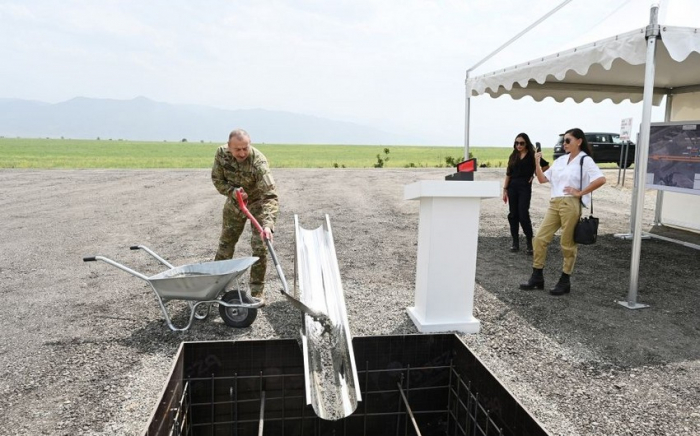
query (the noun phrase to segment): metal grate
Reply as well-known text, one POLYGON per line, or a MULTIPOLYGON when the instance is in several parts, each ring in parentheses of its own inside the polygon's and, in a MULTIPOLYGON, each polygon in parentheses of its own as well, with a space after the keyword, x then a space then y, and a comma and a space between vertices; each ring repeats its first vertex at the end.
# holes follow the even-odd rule
POLYGON ((187 436, 252 435, 311 436, 332 435, 336 436, 365 435, 482 436, 547 435, 541 428, 454 335, 414 335, 360 338, 353 339, 363 400, 351 416, 337 421, 322 420, 315 415, 311 406, 306 404, 303 364, 294 360, 302 356, 296 341, 251 341, 230 343, 214 342, 209 350, 204 343, 184 343, 163 397, 146 434, 187 436), (226 354, 236 356, 237 363, 226 362, 226 354), (187 357, 187 345, 192 347, 192 356, 187 357), (253 366, 267 362, 252 372, 253 366), (180 383, 172 382, 179 377, 180 383))

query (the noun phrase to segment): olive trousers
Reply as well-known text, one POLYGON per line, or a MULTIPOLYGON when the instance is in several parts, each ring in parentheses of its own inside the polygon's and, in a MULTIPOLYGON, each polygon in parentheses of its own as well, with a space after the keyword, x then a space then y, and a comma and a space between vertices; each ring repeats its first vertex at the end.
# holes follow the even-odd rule
POLYGON ((533 241, 533 268, 542 269, 544 268, 547 255, 547 247, 552 240, 556 232, 561 228, 561 235, 560 242, 563 259, 563 263, 562 272, 571 275, 573 270, 577 255, 577 245, 573 239, 575 227, 580 218, 581 211, 580 204, 580 199, 575 197, 556 197, 551 199, 548 209, 533 241))

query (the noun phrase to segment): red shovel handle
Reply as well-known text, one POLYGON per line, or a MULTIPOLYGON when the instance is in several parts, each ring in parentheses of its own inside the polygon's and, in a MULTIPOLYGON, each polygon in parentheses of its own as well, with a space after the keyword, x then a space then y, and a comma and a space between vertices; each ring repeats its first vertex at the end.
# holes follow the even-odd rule
POLYGON ((264 234, 265 236, 264 230, 256 219, 251 213, 248 209, 246 205, 246 200, 243 199, 243 195, 244 191, 243 188, 236 188, 234 192, 235 192, 236 197, 239 207, 244 214, 248 217, 253 225, 257 230, 264 238, 264 234))

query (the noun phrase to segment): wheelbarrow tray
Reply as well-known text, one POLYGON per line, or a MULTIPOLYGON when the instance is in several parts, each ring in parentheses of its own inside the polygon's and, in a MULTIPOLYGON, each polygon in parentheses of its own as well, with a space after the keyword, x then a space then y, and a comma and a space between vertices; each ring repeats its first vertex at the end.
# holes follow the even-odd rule
POLYGON ((214 300, 223 291, 227 284, 240 276, 257 261, 259 257, 248 257, 236 259, 215 261, 185 265, 173 268, 147 278, 151 285, 158 294, 160 298, 170 300, 182 300, 203 301, 214 300))

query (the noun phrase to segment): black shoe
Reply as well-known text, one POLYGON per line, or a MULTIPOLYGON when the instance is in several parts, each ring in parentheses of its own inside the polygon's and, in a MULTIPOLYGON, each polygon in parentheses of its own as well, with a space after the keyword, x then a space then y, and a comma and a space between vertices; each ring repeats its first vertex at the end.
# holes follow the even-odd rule
POLYGON ((571 288, 569 275, 564 273, 563 272, 561 276, 554 288, 549 291, 551 295, 555 295, 557 296, 569 293, 571 288))
POLYGON ((512 245, 510 249, 510 252, 517 252, 520 250, 519 245, 519 239, 517 236, 513 236, 513 241, 512 245))
POLYGON ((526 250, 526 254, 529 255, 533 255, 533 248, 532 241, 532 237, 527 237, 526 240, 527 247, 526 250))
POLYGON ((533 268, 533 272, 531 276, 528 281, 519 285, 520 290, 533 290, 537 289, 542 290, 544 289, 544 285, 543 270, 541 269, 533 268))

